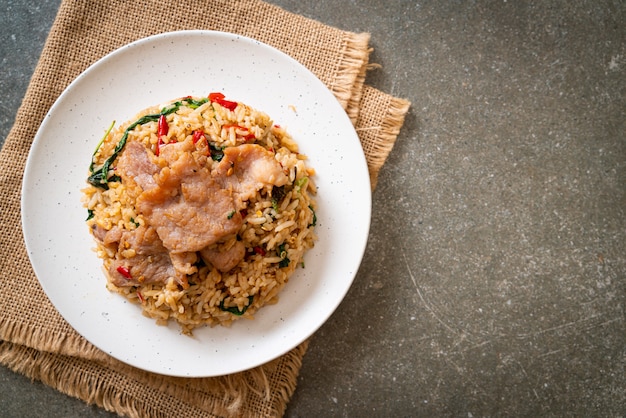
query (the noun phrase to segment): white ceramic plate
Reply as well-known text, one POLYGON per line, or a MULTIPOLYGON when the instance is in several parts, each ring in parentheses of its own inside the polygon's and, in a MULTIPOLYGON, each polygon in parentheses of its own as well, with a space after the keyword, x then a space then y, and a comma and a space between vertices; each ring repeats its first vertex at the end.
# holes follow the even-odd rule
POLYGON ((359 140, 347 116, 329 90, 307 69, 280 51, 252 39, 225 33, 208 31, 185 31, 157 35, 127 45, 98 61, 72 82, 51 108, 36 136, 27 161, 22 193, 22 221, 27 250, 36 274, 51 302, 73 328, 101 350, 126 363, 145 370, 166 375, 200 377, 223 375, 249 369, 274 359, 290 350, 310 336, 325 322, 343 299, 355 276, 365 249, 370 225, 371 197, 367 167, 359 140), (92 152, 111 121, 124 122, 144 108, 187 95, 204 96, 213 91, 223 92, 228 99, 241 101, 267 113, 293 135, 317 172, 315 180, 319 188, 316 232, 320 238, 305 258, 306 269, 298 269, 282 292, 278 304, 261 308, 254 320, 237 320, 231 328, 219 327, 197 329, 192 337, 181 334, 178 325, 160 326, 142 315, 139 307, 106 290, 101 261, 92 250, 95 245, 84 222, 87 214, 80 201, 92 152))

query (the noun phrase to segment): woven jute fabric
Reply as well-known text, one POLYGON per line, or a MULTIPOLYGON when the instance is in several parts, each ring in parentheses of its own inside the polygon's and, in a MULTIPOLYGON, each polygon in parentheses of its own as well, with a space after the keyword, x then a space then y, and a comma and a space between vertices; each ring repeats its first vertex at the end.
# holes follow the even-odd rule
POLYGON ((306 66, 332 91, 355 125, 369 166, 372 187, 376 184, 377 175, 396 139, 409 106, 407 101, 382 92, 366 85, 369 50, 369 35, 341 31, 257 0, 234 1, 204 0, 177 2, 167 0, 99 1, 64 0, 61 5, 13 126, 0 153, 1 223, 0 270, 0 362, 14 370, 53 387, 60 391, 124 416, 281 416, 294 390, 308 341, 275 360, 251 370, 231 375, 211 378, 176 378, 148 373, 117 361, 84 340, 58 313, 46 297, 34 274, 25 249, 20 222, 20 193, 26 159, 35 134, 50 107, 66 87, 86 68, 108 53, 130 42, 155 34, 179 30, 199 29, 224 31, 251 37, 280 49, 306 66))

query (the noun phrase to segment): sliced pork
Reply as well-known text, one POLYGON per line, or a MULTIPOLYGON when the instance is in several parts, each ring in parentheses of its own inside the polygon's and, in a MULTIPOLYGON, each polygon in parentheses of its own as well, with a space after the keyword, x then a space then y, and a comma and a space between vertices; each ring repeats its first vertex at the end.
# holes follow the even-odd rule
POLYGON ((247 201, 259 190, 267 186, 283 186, 288 182, 288 178, 283 171, 282 167, 271 152, 256 144, 246 144, 235 147, 228 147, 223 150, 224 156, 220 163, 213 173, 216 180, 222 187, 235 193, 239 202, 247 201))
POLYGON ((138 142, 132 141, 125 146, 124 151, 118 160, 117 167, 117 171, 124 182, 134 181, 145 191, 153 188, 157 185, 153 177, 158 172, 159 168, 151 159, 144 146, 138 142))
POLYGON ((118 242, 121 238, 123 231, 123 229, 115 225, 111 230, 107 230, 96 224, 94 224, 92 228, 93 234, 96 239, 100 241, 105 245, 109 245, 118 242))
POLYGON ((157 186, 144 191, 137 199, 137 208, 148 220, 149 224, 155 227, 165 247, 172 252, 178 253, 198 251, 238 231, 243 222, 235 204, 231 191, 225 190, 213 179, 208 168, 197 161, 191 151, 193 144, 188 141, 163 147, 162 156, 168 165, 153 176, 157 186))
MULTIPOLYGON (((143 267, 143 280, 160 281, 167 277, 173 277, 180 283, 186 283, 186 275, 196 272, 195 263, 198 251, 205 261, 220 271, 227 272, 236 266, 245 256, 245 248, 240 242, 224 250, 215 244, 237 234, 244 221, 239 211, 247 206, 247 201, 264 187, 285 185, 289 180, 272 153, 258 145, 248 144, 223 149, 224 157, 212 172, 208 166, 206 154, 197 150, 191 139, 178 143, 171 143, 161 148, 160 158, 154 157, 141 143, 129 142, 118 161, 117 172, 124 182, 135 182, 142 190, 136 201, 136 209, 148 220, 156 254, 152 261, 139 255, 130 265, 130 280, 117 271, 118 265, 111 265, 110 274, 115 283, 136 283, 133 271, 143 267)), ((141 231, 142 238, 133 238, 143 245, 148 232, 141 231)), ((122 240, 131 241, 129 237, 124 236, 122 240)))
POLYGON ((221 249, 218 247, 208 247, 200 251, 202 259, 220 271, 225 273, 233 269, 244 258, 246 251, 244 244, 237 240, 234 245, 227 249, 221 249))
POLYGON ((118 287, 133 286, 152 283, 165 283, 172 278, 184 287, 188 287, 186 276, 175 269, 169 253, 160 240, 154 228, 141 226, 131 231, 123 231, 119 243, 120 252, 134 250, 135 255, 129 258, 119 259, 114 260, 108 269, 109 277, 112 283, 118 287))

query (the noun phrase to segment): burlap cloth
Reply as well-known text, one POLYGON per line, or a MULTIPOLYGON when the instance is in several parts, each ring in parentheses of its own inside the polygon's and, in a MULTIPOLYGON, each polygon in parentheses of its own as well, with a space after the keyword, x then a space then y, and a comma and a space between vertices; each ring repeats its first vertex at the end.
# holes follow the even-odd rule
POLYGON ((176 30, 195 29, 220 30, 248 36, 276 47, 299 61, 317 75, 336 96, 355 124, 368 162, 373 188, 378 173, 394 143, 409 106, 408 102, 365 85, 369 51, 369 35, 342 31, 256 0, 242 1, 199 0, 188 2, 135 0, 131 1, 100 0, 96 1, 63 0, 15 122, 0 153, 2 240, 0 260, 0 361, 12 369, 84 401, 127 416, 281 416, 295 389, 298 374, 308 341, 272 362, 245 372, 214 378, 175 378, 148 373, 123 364, 97 349, 77 334, 61 317, 50 303, 35 277, 25 250, 20 222, 20 192, 25 161, 34 136, 48 109, 72 80, 98 59, 122 45, 150 35, 176 30))

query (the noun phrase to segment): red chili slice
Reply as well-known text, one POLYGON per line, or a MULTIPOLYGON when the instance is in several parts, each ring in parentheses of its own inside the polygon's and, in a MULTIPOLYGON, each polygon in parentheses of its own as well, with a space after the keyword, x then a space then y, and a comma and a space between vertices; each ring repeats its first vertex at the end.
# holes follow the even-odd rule
POLYGON ((119 266, 118 265, 117 270, 121 275, 127 279, 132 279, 132 277, 128 268, 124 266, 119 266))
POLYGON ((209 101, 213 102, 214 101, 217 99, 224 99, 225 97, 225 95, 219 92, 212 92, 214 93, 210 93, 208 96, 209 101))
POLYGON ((159 157, 160 151, 160 147, 166 144, 162 139, 168 134, 169 128, 165 115, 161 115, 158 120, 157 135, 158 138, 155 150, 155 155, 159 157))
POLYGON ((193 143, 195 144, 200 140, 204 138, 204 134, 203 131, 199 130, 195 131, 193 131, 193 143))
POLYGON ((217 92, 213 92, 215 93, 210 93, 208 97, 209 101, 220 104, 222 106, 232 111, 236 109, 238 103, 236 102, 225 100, 225 98, 224 94, 217 92))
POLYGON ((168 134, 169 128, 165 115, 160 115, 158 122, 158 126, 157 135, 160 136, 164 136, 168 134))

